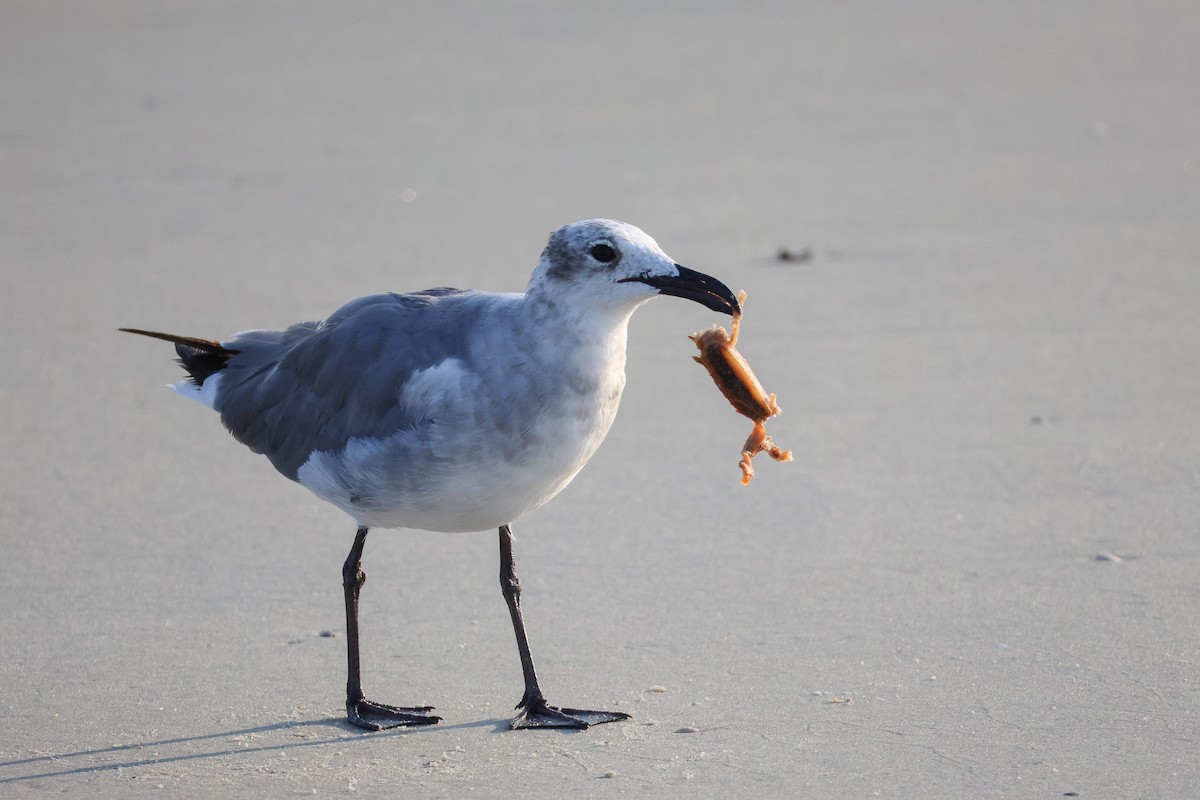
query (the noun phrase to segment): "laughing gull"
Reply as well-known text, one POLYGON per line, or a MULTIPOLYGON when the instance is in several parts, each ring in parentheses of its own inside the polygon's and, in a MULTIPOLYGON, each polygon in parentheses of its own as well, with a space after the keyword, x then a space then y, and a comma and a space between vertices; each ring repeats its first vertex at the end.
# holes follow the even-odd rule
POLYGON ((323 321, 298 323, 283 331, 251 330, 221 342, 136 329, 120 329, 173 342, 188 377, 170 388, 215 410, 236 439, 269 459, 277 470, 352 516, 359 527, 343 569, 348 650, 347 713, 350 723, 368 730, 437 723, 432 707, 399 707, 367 700, 361 687, 358 618, 362 553, 369 528, 414 528, 438 532, 499 531, 501 585, 514 628, 526 688, 511 728, 580 728, 629 718, 627 714, 550 706, 540 690, 526 635, 512 549, 512 523, 550 500, 573 479, 599 446, 613 422, 625 382, 627 326, 633 311, 657 294, 683 297, 727 315, 739 311, 739 301, 721 281, 674 263, 648 234, 627 223, 598 219, 573 223, 553 232, 523 295, 442 288, 406 294, 379 294, 352 300, 323 321))

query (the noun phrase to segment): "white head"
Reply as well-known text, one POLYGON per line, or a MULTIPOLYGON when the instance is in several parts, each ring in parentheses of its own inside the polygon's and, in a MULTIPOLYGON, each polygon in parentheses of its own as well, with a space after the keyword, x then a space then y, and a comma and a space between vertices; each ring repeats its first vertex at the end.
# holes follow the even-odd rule
POLYGON ((553 232, 529 283, 528 293, 551 299, 571 297, 572 302, 627 314, 649 299, 661 293, 693 300, 719 312, 731 314, 739 308, 736 298, 724 284, 714 278, 676 264, 651 237, 637 227, 622 222, 603 219, 592 219, 567 225, 553 232))

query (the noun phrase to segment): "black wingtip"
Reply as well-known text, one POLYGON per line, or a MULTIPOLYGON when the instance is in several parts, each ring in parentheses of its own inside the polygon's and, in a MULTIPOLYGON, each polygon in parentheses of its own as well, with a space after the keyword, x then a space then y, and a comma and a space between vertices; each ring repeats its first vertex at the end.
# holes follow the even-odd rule
POLYGON ((241 351, 225 347, 217 341, 141 329, 121 327, 118 331, 136 334, 173 343, 179 357, 178 362, 186 371, 190 380, 197 386, 202 386, 207 378, 225 368, 229 359, 241 351))

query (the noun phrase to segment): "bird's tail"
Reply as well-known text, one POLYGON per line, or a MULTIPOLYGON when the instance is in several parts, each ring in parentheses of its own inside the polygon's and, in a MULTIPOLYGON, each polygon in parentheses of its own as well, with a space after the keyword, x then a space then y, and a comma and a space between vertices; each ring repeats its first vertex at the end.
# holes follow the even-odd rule
POLYGON ((241 351, 225 347, 216 341, 132 328, 119 328, 118 330, 172 342, 179 357, 178 362, 188 373, 188 381, 200 388, 208 378, 224 369, 229 359, 241 351))

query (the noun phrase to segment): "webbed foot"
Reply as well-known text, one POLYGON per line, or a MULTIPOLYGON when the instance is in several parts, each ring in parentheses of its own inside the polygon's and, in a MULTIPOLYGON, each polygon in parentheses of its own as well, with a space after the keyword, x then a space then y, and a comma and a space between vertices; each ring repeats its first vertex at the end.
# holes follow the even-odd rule
POLYGON ((434 710, 432 706, 412 707, 398 707, 363 699, 347 702, 347 718, 350 723, 366 730, 375 731, 406 726, 437 724, 442 718, 428 713, 434 710))
POLYGON ((543 696, 538 695, 532 698, 526 697, 517 707, 522 713, 511 722, 511 729, 553 728, 566 729, 586 729, 593 725, 630 719, 630 715, 620 712, 598 711, 549 706, 543 696))

